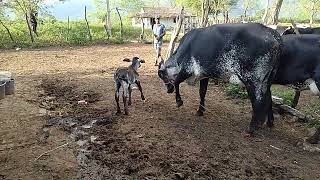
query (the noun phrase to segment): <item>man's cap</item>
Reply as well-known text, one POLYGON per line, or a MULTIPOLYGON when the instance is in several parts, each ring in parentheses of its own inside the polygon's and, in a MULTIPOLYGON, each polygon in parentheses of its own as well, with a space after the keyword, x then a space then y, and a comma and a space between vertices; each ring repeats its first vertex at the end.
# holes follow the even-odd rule
POLYGON ((155 19, 160 19, 160 15, 155 15, 155 19))

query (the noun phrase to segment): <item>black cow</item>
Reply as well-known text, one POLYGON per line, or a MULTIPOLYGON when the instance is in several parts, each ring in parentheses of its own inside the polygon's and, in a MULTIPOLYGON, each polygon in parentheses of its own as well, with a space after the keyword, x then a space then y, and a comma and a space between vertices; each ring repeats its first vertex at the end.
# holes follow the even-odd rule
POLYGON ((277 68, 281 49, 281 36, 275 30, 256 23, 250 23, 248 24, 222 24, 200 29, 196 29, 189 32, 183 37, 177 49, 169 59, 164 64, 163 59, 159 65, 158 75, 164 82, 167 88, 168 93, 176 92, 176 102, 179 108, 183 103, 179 90, 179 84, 187 79, 196 80, 200 80, 200 105, 196 115, 202 116, 205 109, 205 97, 209 78, 217 78, 228 79, 231 81, 244 84, 248 92, 252 104, 253 114, 248 133, 252 134, 265 120, 266 116, 268 116, 267 126, 273 127, 273 119, 270 87, 277 68))
POLYGON ((290 35, 282 36, 283 42, 283 50, 280 59, 280 64, 273 83, 275 84, 288 85, 293 85, 296 90, 296 94, 292 106, 293 108, 297 105, 300 94, 300 87, 304 88, 305 85, 309 86, 310 90, 316 95, 320 96, 319 90, 320 88, 320 35, 290 35))
MULTIPOLYGON (((320 35, 320 28, 312 28, 308 27, 306 28, 297 28, 297 30, 298 30, 300 34, 316 34, 320 35)), ((295 34, 297 33, 295 32, 293 26, 292 28, 291 26, 287 28, 282 34, 282 35, 295 34)))

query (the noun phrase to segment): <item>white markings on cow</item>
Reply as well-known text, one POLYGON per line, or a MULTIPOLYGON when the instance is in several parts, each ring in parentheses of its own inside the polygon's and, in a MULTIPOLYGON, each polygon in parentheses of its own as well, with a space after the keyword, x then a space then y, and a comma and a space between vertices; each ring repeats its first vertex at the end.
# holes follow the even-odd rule
POLYGON ((186 70, 188 73, 192 74, 192 76, 186 80, 186 81, 188 85, 195 85, 195 83, 201 79, 202 69, 200 65, 199 60, 198 61, 195 57, 191 57, 191 61, 186 70))
POLYGON ((310 89, 312 93, 316 95, 320 95, 320 91, 317 86, 314 80, 310 78, 311 79, 307 79, 305 82, 310 89))
POLYGON ((244 87, 244 83, 240 80, 238 76, 234 74, 232 74, 229 79, 229 82, 233 84, 240 85, 238 86, 244 87))

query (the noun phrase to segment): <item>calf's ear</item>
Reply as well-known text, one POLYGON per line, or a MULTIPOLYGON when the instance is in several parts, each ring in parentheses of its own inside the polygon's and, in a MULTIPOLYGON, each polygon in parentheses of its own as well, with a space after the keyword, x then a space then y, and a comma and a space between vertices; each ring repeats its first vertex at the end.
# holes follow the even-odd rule
POLYGON ((131 60, 127 58, 123 59, 124 62, 131 62, 131 60))
POLYGON ((145 63, 145 60, 142 60, 141 58, 140 63, 145 63))

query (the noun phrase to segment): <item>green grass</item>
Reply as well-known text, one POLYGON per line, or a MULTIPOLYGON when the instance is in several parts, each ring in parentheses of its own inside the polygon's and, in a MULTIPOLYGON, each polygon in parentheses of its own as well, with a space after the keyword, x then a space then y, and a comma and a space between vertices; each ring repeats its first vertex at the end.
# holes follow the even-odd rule
MULTIPOLYGON (((129 25, 124 25, 123 34, 123 39, 120 38, 120 29, 119 25, 114 25, 112 28, 112 37, 108 40, 102 23, 90 23, 90 28, 92 36, 92 41, 89 40, 88 32, 86 25, 84 21, 76 21, 70 22, 70 29, 68 33, 68 26, 67 22, 63 22, 47 21, 43 23, 39 23, 38 27, 38 31, 39 37, 35 37, 35 41, 33 44, 30 39, 28 29, 26 23, 23 21, 8 21, 4 23, 8 26, 13 36, 19 47, 40 47, 53 46, 76 45, 87 45, 99 43, 104 43, 119 44, 131 41, 132 40, 138 40, 141 32, 141 28, 134 28, 129 25)), ((0 48, 14 48, 14 43, 10 40, 9 36, 4 28, 0 25, 0 48)), ((152 40, 151 31, 146 29, 145 38, 150 41, 152 40)))
POLYGON ((275 96, 282 98, 284 103, 285 104, 290 106, 292 104, 294 97, 295 93, 293 89, 285 89, 280 87, 274 86, 271 87, 272 95, 275 96))

